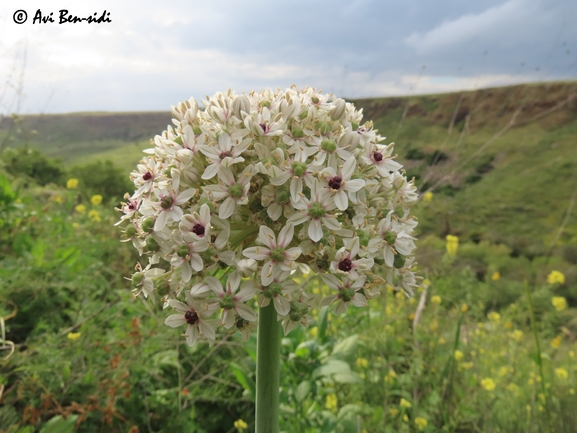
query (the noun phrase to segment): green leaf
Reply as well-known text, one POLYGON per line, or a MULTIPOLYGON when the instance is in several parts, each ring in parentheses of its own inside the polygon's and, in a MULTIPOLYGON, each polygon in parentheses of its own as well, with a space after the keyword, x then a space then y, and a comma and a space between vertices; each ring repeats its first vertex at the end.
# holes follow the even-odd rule
POLYGON ((342 407, 339 411, 337 416, 338 422, 338 426, 336 431, 339 433, 358 433, 358 422, 357 418, 360 411, 360 406, 349 404, 342 407))
POLYGON ((356 383, 361 381, 361 378, 355 373, 351 371, 349 364, 341 360, 330 358, 322 365, 313 371, 313 378, 322 377, 327 377, 338 383, 356 383))
POLYGON ((295 393, 295 395, 296 400, 300 403, 301 402, 306 398, 309 393, 311 389, 311 382, 309 381, 304 381, 299 384, 295 393))
POLYGON ((78 415, 71 415, 65 419, 58 415, 49 420, 42 428, 39 433, 74 433, 74 429, 75 423, 78 418, 78 415))
POLYGON ((328 324, 328 318, 329 308, 330 307, 326 306, 320 309, 318 323, 317 325, 318 329, 318 337, 320 341, 324 343, 324 342, 326 338, 326 332, 328 324))
POLYGON ((359 340, 357 335, 353 335, 336 343, 333 348, 332 357, 350 362, 354 361, 358 346, 358 342, 359 340))
POLYGON ((242 387, 248 392, 251 399, 254 400, 255 396, 255 383, 253 379, 249 376, 239 364, 232 362, 230 366, 237 380, 242 387))

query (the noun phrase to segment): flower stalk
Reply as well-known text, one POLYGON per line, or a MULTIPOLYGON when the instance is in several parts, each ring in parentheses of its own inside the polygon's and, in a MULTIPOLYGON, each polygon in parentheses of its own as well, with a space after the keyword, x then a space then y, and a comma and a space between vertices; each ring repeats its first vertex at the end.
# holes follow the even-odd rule
POLYGON ((277 313, 272 302, 265 307, 259 308, 259 319, 257 335, 257 364, 256 387, 256 433, 279 433, 279 385, 280 363, 280 328, 277 318, 277 313))

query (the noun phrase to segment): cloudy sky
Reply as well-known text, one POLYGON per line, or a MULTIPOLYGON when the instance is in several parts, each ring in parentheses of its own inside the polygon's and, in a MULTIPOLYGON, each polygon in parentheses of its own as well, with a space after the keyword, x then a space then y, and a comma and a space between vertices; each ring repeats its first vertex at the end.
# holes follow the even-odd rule
POLYGON ((169 1, 55 1, 3 0, 0 6, 0 115, 16 111, 24 113, 51 113, 81 111, 128 111, 163 110, 191 96, 198 98, 231 88, 238 92, 299 85, 310 85, 344 97, 364 97, 442 92, 527 82, 577 78, 577 0, 393 0, 319 1, 311 0, 273 1, 255 0, 169 1), (59 12, 66 8, 70 15, 85 17, 109 11, 111 23, 59 23, 59 12), (54 23, 32 24, 38 9, 44 18, 53 13, 54 23), (29 19, 21 25, 13 22, 16 10, 26 10, 29 19))

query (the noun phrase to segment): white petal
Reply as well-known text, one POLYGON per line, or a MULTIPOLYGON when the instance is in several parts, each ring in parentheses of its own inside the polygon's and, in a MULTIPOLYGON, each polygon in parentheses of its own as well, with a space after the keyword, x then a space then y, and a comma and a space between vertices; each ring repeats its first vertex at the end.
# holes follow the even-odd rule
POLYGON ((263 265, 261 273, 261 279, 263 286, 267 286, 272 283, 274 278, 273 273, 272 262, 269 260, 263 265))
POLYGON ((191 257, 190 264, 192 268, 193 269, 197 272, 201 272, 203 269, 203 262, 201 257, 197 254, 192 254, 191 257))
POLYGON ((348 205, 348 198, 344 190, 340 189, 334 196, 334 201, 336 205, 339 210, 344 211, 347 209, 348 205))
POLYGON ((199 320, 199 326, 200 330, 204 336, 208 339, 212 341, 214 341, 215 337, 215 329, 214 327, 209 321, 200 319, 202 320, 199 320))
POLYGON ((166 325, 173 328, 184 325, 187 322, 182 314, 173 314, 175 315, 171 315, 165 319, 165 325, 166 325))
POLYGON ((280 217, 282 213, 282 207, 280 204, 276 203, 272 203, 267 209, 267 213, 270 218, 274 221, 277 221, 280 217))
POLYGON ((286 250, 285 251, 285 256, 286 260, 293 261, 297 259, 302 253, 302 249, 299 247, 294 247, 286 250))
POLYGON ((208 285, 208 286, 217 296, 222 295, 225 293, 221 283, 217 278, 210 276, 211 277, 206 277, 204 282, 208 285))
POLYGON ((192 188, 189 189, 179 194, 175 201, 175 205, 180 205, 185 203, 196 193, 196 189, 192 188))
POLYGON ((289 223, 280 231, 278 238, 278 246, 284 248, 289 245, 293 237, 294 233, 294 225, 289 223))
POLYGON ((232 214, 234 211, 236 204, 235 198, 229 197, 220 205, 219 212, 219 217, 225 219, 229 218, 232 214))
POLYGON ((342 228, 340 224, 336 218, 332 217, 323 217, 322 220, 323 224, 328 228, 332 230, 341 230, 342 228))
POLYGON ((249 258, 256 260, 264 260, 269 258, 270 256, 270 251, 268 248, 264 247, 251 247, 244 250, 243 251, 243 255, 249 258))
POLYGON ((283 296, 278 295, 273 298, 273 302, 276 310, 278 314, 282 316, 286 316, 290 311, 290 304, 288 300, 283 296))
POLYGON ((365 185, 365 181, 361 179, 353 179, 355 180, 350 180, 346 182, 344 187, 342 188, 344 189, 351 192, 356 192, 363 188, 365 185))
POLYGON ((257 317, 252 308, 243 303, 237 303, 235 307, 236 310, 239 315, 244 319, 250 321, 256 321, 257 317))
MULTIPOLYGON (((183 282, 187 282, 191 280, 192 274, 192 269, 189 263, 188 262, 184 262, 181 267, 182 276, 182 280, 183 282)), ((202 265, 201 268, 202 270, 202 265)))
POLYGON ((319 220, 315 219, 310 222, 308 229, 308 234, 311 240, 315 242, 318 242, 323 236, 323 234, 321 224, 319 220))
POLYGON ((276 248, 277 244, 276 241, 276 237, 273 231, 268 227, 264 225, 260 227, 259 232, 259 239, 264 245, 268 246, 268 248, 272 249, 276 248))

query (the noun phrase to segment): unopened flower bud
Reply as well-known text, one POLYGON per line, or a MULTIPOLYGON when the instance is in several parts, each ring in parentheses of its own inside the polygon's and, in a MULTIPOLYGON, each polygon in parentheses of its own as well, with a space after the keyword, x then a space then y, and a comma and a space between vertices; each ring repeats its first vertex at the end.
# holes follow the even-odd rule
POLYGON ((126 227, 125 231, 125 235, 129 238, 132 238, 136 233, 137 231, 135 226, 133 225, 135 224, 130 224, 126 227))
POLYGON ((330 115, 333 120, 337 120, 342 118, 342 117, 345 112, 346 106, 346 102, 342 99, 338 99, 335 101, 335 105, 333 109, 331 110, 330 115))
POLYGON ((147 217, 142 223, 142 230, 147 233, 152 232, 155 223, 155 219, 152 217, 147 217))
POLYGON ((304 132, 301 128, 297 127, 293 127, 291 131, 292 135, 296 138, 300 138, 304 137, 304 132))
POLYGON ((182 244, 177 247, 176 252, 179 257, 184 258, 190 253, 190 249, 188 245, 186 244, 182 244))
POLYGON ((144 248, 146 252, 154 252, 159 251, 160 247, 157 241, 151 236, 150 236, 146 239, 145 243, 145 247, 144 248))
POLYGON ((393 245, 395 242, 397 238, 397 233, 393 231, 389 231, 384 234, 384 239, 389 245, 393 245))
POLYGON ((202 130, 199 125, 194 125, 192 129, 195 136, 198 136, 202 134, 202 130))
POLYGON ((327 122, 319 122, 318 124, 317 122, 316 128, 322 135, 326 135, 332 132, 332 127, 331 123, 327 122))
POLYGON ((232 106, 232 112, 234 116, 240 119, 243 119, 242 112, 249 114, 251 106, 250 105, 250 101, 247 95, 241 95, 237 96, 233 99, 232 106))
POLYGON ((393 263, 394 268, 400 269, 401 268, 405 265, 406 261, 406 257, 404 255, 400 254, 396 254, 394 258, 394 265, 393 263))
POLYGON ((322 149, 328 152, 334 152, 337 148, 336 143, 332 140, 323 140, 321 143, 321 149, 322 149))
POLYGON ((144 277, 144 275, 140 272, 138 272, 134 274, 131 279, 131 284, 133 288, 135 288, 139 286, 141 284, 144 277))
POLYGON ((155 285, 158 292, 160 296, 164 297, 165 296, 169 293, 171 288, 169 283, 167 279, 161 279, 157 281, 155 285))

